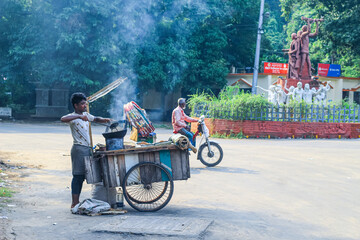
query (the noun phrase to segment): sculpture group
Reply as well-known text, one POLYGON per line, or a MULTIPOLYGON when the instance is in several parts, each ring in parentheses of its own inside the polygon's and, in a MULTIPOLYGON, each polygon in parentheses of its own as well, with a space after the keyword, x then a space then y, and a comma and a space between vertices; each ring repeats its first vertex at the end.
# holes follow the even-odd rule
POLYGON ((311 64, 309 56, 309 38, 312 38, 318 35, 319 23, 324 19, 314 19, 302 17, 302 20, 306 20, 307 24, 308 25, 304 25, 301 30, 296 33, 291 34, 292 41, 290 45, 290 49, 288 50, 289 60, 288 68, 288 72, 287 79, 295 79, 299 80, 304 79, 310 79, 311 75, 311 64), (311 33, 311 23, 316 22, 316 29, 315 33, 311 33), (307 64, 307 72, 303 73, 303 69, 307 64))
POLYGON ((327 82, 326 86, 321 85, 317 91, 314 87, 310 89, 310 84, 306 83, 303 89, 302 82, 298 81, 296 89, 293 85, 287 88, 287 81, 285 81, 284 89, 289 92, 287 94, 280 85, 274 85, 270 86, 269 90, 264 89, 258 86, 259 88, 268 93, 268 101, 273 104, 277 105, 288 104, 292 101, 299 102, 303 101, 308 104, 312 104, 313 103, 323 105, 327 104, 327 93, 330 89, 330 84, 329 86, 330 81, 327 82))
MULTIPOLYGON (((311 81, 311 64, 309 54, 309 38, 312 38, 318 35, 319 23, 323 21, 323 19, 314 19, 303 17, 301 19, 307 22, 307 24, 303 26, 301 30, 296 33, 291 34, 292 41, 290 45, 290 49, 286 50, 289 56, 289 60, 287 78, 284 85, 282 81, 283 88, 281 85, 271 85, 268 90, 258 87, 260 88, 268 93, 268 101, 273 104, 278 105, 287 104, 292 101, 299 102, 303 101, 308 104, 312 104, 312 103, 324 105, 327 103, 327 92, 331 89, 328 81, 326 86, 322 85, 316 80, 311 81), (311 24, 315 22, 316 24, 316 29, 314 33, 311 33, 311 24), (318 90, 314 87, 310 88, 309 82, 314 86, 314 81, 316 87, 319 86, 318 90), (287 88, 288 79, 290 79, 290 85, 294 85, 287 88), (304 88, 303 87, 303 82, 305 83, 304 88)), ((280 76, 279 80, 283 80, 280 76)))

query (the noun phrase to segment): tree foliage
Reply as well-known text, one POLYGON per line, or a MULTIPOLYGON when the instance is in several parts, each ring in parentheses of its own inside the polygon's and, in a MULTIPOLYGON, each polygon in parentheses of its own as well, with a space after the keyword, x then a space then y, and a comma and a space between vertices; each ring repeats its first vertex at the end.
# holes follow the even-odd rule
POLYGON ((84 1, 68 0, 63 1, 49 0, 2 0, 0 4, 0 73, 10 91, 16 92, 11 86, 29 89, 37 84, 50 85, 61 83, 90 94, 118 76, 127 76, 142 92, 154 87, 162 91, 170 91, 182 87, 191 93, 199 89, 221 89, 226 83, 225 78, 230 65, 247 66, 252 64, 251 56, 254 49, 255 29, 249 31, 242 25, 255 26, 258 12, 258 0, 202 1, 180 1, 174 0, 156 1, 138 0, 140 1, 122 0, 109 1, 103 0, 84 1))

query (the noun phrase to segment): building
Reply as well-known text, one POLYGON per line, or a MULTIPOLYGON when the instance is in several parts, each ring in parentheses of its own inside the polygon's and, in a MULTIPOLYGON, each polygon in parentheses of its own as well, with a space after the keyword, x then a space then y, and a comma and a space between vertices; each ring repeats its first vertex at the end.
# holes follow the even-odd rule
POLYGON ((36 104, 35 106, 36 110, 36 114, 31 116, 34 118, 58 118, 64 115, 69 112, 68 108, 69 102, 69 88, 63 83, 54 84, 53 86, 49 87, 50 86, 45 86, 40 83, 36 83, 36 104))

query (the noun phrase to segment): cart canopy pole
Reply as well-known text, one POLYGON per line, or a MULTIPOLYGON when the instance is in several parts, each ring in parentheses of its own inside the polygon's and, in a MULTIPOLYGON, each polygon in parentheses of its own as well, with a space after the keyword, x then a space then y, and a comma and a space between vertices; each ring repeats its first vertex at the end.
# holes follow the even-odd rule
POLYGON ((127 78, 119 78, 105 87, 87 98, 87 100, 90 104, 91 103, 100 98, 104 96, 110 92, 115 89, 123 83, 127 78))
MULTIPOLYGON (((125 78, 120 78, 111 83, 105 87, 87 98, 87 112, 90 113, 90 103, 91 103, 104 96, 110 92, 115 89, 123 83, 127 78, 127 77, 125 78)), ((91 148, 93 148, 93 142, 92 135, 91 124, 89 121, 89 131, 91 148)))
MULTIPOLYGON (((89 132, 90 140, 91 150, 93 147, 93 143, 92 134, 91 123, 89 120, 89 132)), ((86 105, 87 103, 87 112, 90 113, 90 108, 89 110, 90 106, 90 105, 88 101, 87 101, 86 105)))

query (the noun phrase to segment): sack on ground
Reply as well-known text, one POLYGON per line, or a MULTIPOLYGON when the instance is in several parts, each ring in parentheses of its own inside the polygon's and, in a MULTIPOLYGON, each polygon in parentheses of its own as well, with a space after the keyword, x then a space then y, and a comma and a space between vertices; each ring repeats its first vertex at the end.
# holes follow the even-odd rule
POLYGON ((94 199, 86 199, 81 202, 82 203, 77 204, 74 208, 71 209, 72 213, 77 214, 82 214, 86 215, 91 214, 98 213, 110 210, 110 205, 106 202, 94 199))

